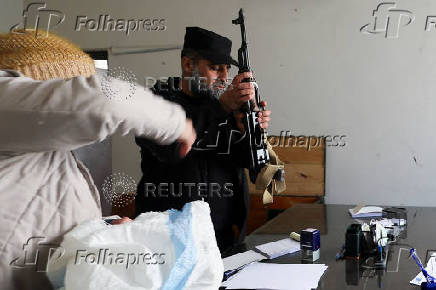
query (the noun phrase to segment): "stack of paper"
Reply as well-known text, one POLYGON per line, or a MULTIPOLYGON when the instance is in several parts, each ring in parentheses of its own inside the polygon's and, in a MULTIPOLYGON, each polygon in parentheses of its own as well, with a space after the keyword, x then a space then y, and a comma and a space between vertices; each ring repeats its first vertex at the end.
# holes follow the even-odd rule
POLYGON ((300 243, 293 240, 289 238, 285 238, 285 239, 274 242, 267 243, 262 245, 256 246, 256 249, 265 254, 271 259, 290 253, 292 253, 296 252, 300 250, 300 243))
POLYGON ((367 218, 378 217, 382 217, 382 214, 383 208, 375 206, 367 206, 359 205, 352 209, 349 209, 349 213, 351 214, 352 218, 367 218))
POLYGON ((266 289, 287 290, 291 289, 296 290, 305 290, 316 289, 318 286, 318 282, 327 268, 327 266, 323 264, 281 264, 259 263, 253 263, 243 269, 238 273, 231 277, 220 285, 229 289, 266 289))
POLYGON ((264 259, 273 259, 280 256, 290 253, 296 252, 300 250, 300 246, 299 242, 287 238, 285 239, 274 242, 267 243, 262 245, 256 246, 257 251, 260 251, 261 253, 251 250, 241 253, 236 254, 223 259, 224 267, 224 271, 232 270, 248 264, 254 262, 260 261, 264 259))
POLYGON ((245 252, 236 254, 229 257, 223 259, 224 268, 224 272, 225 271, 236 269, 244 265, 246 265, 252 262, 258 261, 268 258, 263 255, 254 251, 250 250, 245 252))
MULTIPOLYGON (((435 256, 436 254, 433 254, 429 260, 428 259, 426 270, 428 274, 434 277, 436 276, 436 263, 435 256)), ((416 285, 420 286, 422 282, 425 282, 426 280, 426 279, 421 271, 410 283, 416 285)))

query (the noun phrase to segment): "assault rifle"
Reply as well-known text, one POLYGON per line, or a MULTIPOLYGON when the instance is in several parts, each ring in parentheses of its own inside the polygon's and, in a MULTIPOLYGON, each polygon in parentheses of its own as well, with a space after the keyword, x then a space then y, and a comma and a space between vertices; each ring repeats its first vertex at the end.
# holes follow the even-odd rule
MULTIPOLYGON (((249 147, 248 151, 249 153, 249 175, 251 183, 255 183, 257 176, 262 168, 270 162, 270 158, 266 142, 266 133, 264 129, 260 127, 260 125, 257 120, 257 114, 259 110, 263 112, 264 108, 260 104, 260 98, 258 85, 253 77, 243 79, 242 82, 249 82, 253 83, 255 90, 255 99, 249 101, 241 107, 241 111, 243 114, 243 122, 248 141, 249 147)), ((242 41, 241 47, 238 50, 238 63, 239 69, 238 74, 251 71, 249 60, 249 55, 246 36, 244 12, 243 12, 242 7, 239 11, 239 17, 231 22, 234 24, 240 25, 242 41)), ((280 175, 285 172, 280 172, 279 176, 275 176, 276 179, 281 179, 284 177, 280 175)))

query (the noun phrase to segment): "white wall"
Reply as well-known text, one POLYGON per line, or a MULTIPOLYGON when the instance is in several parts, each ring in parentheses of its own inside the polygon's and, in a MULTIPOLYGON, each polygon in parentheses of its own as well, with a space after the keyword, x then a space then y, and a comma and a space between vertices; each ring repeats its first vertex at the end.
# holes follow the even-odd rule
POLYGON ((1 7, 0 8, 0 33, 8 32, 11 27, 19 22, 20 22, 22 14, 23 6, 23 1, 15 0, 1 0, 0 3, 1 7))
MULTIPOLYGON (((436 206, 436 179, 432 177, 436 171, 435 135, 436 123, 436 97, 434 93, 436 86, 436 31, 424 31, 427 15, 436 15, 436 2, 430 0, 408 1, 396 1, 398 8, 412 11, 416 18, 410 25, 401 28, 399 39, 387 39, 380 35, 370 35, 359 32, 360 27, 372 21, 372 12, 381 1, 371 0, 354 0, 232 1, 224 2, 198 0, 178 1, 142 1, 138 0, 120 1, 53 1, 47 1, 49 7, 59 9, 66 13, 66 20, 55 30, 86 48, 104 48, 123 45, 157 45, 182 44, 185 26, 194 25, 213 30, 234 40, 234 57, 240 42, 239 28, 230 24, 240 6, 245 8, 252 66, 263 94, 268 101, 273 114, 270 133, 279 134, 281 130, 289 130, 296 135, 346 135, 346 147, 329 147, 327 153, 327 167, 326 202, 355 204, 361 201, 374 204, 415 205, 436 206), (137 32, 127 36, 120 32, 77 32, 73 30, 75 18, 80 15, 97 18, 99 14, 109 14, 114 18, 138 18, 155 17, 167 19, 167 30, 156 32, 137 32)), ((113 58, 111 63, 129 68, 142 80, 144 76, 179 75, 179 51, 168 52, 113 58)), ((140 180, 139 149, 130 137, 115 137, 113 147, 113 171, 122 171, 140 180)))

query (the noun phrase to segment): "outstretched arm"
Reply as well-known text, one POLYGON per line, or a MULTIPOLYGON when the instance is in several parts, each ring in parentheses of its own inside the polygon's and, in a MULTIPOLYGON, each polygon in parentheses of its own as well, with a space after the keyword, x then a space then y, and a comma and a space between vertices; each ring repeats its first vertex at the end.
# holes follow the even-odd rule
MULTIPOLYGON (((151 139, 160 144, 170 144, 183 135, 187 126, 185 112, 181 107, 152 94, 149 90, 139 87, 130 99, 123 101, 112 100, 104 96, 100 86, 100 81, 97 75, 86 78, 81 76, 66 80, 58 79, 39 81, 26 77, 14 71, 0 71, 0 150, 5 151, 32 152, 58 150, 72 150, 88 144, 104 140, 108 136, 118 131, 123 135, 132 132, 136 135, 151 139)), ((129 84, 120 80, 114 80, 118 90, 129 89, 129 84)), ((189 139, 185 133, 183 140, 189 139)))

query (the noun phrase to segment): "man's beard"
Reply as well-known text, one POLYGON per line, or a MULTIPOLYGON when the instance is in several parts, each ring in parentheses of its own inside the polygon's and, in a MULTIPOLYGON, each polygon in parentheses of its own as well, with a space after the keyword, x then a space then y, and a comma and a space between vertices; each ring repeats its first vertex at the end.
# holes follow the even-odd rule
POLYGON ((192 78, 189 80, 189 84, 192 94, 197 97, 208 98, 214 98, 219 99, 222 94, 223 94, 227 87, 227 83, 220 80, 216 80, 212 85, 207 85, 205 77, 201 77, 197 64, 193 69, 192 78))

